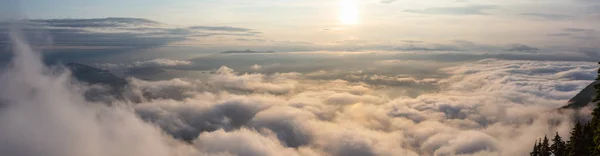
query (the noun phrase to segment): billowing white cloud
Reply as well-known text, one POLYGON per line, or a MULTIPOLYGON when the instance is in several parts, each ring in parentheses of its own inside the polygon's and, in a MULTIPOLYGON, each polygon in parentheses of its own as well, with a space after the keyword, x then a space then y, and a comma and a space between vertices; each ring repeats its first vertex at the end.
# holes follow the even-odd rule
POLYGON ((76 91, 71 84, 69 75, 52 72, 42 64, 39 56, 27 46, 16 32, 11 32, 11 36, 14 43, 15 56, 12 61, 12 66, 0 73, 0 84, 13 89, 0 91, 0 102, 3 106, 0 110, 0 152, 4 155, 37 156, 41 155, 54 156, 107 155, 192 155, 194 150, 169 137, 158 128, 141 120, 127 108, 117 107, 108 107, 102 104, 86 102, 80 92, 76 91))
POLYGON ((256 65, 252 65, 251 68, 251 69, 255 70, 259 70, 263 67, 261 65, 255 64, 256 65))
MULTIPOLYGON (((269 134, 285 147, 310 148, 313 152, 337 155, 347 155, 352 153, 362 155, 394 155, 394 150, 404 150, 407 155, 429 154, 446 155, 492 155, 521 154, 529 151, 530 146, 519 146, 512 144, 515 139, 529 143, 541 135, 558 131, 562 135, 568 135, 571 119, 569 114, 555 114, 549 111, 565 104, 568 99, 591 81, 581 77, 564 76, 563 72, 578 71, 585 75, 593 73, 594 63, 526 61, 483 60, 480 61, 442 69, 453 76, 439 81, 442 89, 438 92, 424 94, 415 98, 405 97, 396 97, 390 98, 373 93, 377 88, 341 80, 335 80, 318 85, 305 84, 286 95, 243 95, 236 98, 264 99, 254 102, 250 102, 247 108, 259 108, 253 110, 236 108, 238 114, 249 114, 241 118, 226 114, 215 114, 214 111, 227 113, 222 107, 233 103, 220 101, 228 101, 230 93, 199 94, 183 103, 200 103, 189 101, 208 100, 201 107, 212 113, 201 112, 184 114, 214 114, 217 118, 213 119, 213 130, 218 129, 235 132, 231 127, 244 127, 253 129, 262 134, 269 134), (547 121, 558 121, 559 125, 549 125, 547 121), (326 127, 332 131, 322 131, 323 127, 326 127), (342 131, 342 129, 354 129, 350 131, 342 131), (355 92, 350 88, 358 88, 355 92)), ((237 74, 224 66, 216 75, 227 73, 226 78, 239 79, 250 82, 271 83, 279 81, 275 78, 265 79, 265 75, 237 74)), ((270 75, 304 82, 319 83, 300 79, 303 77, 290 77, 285 74, 270 75)), ((186 118, 184 123, 192 123, 205 117, 186 118)), ((174 108, 183 107, 178 101, 169 100, 174 108)), ((248 87, 244 89, 260 91, 265 89, 248 87)), ((183 110, 193 110, 193 106, 186 106, 183 110)), ((156 103, 145 106, 153 107, 156 103)))
POLYGON ((232 132, 227 132, 220 130, 214 132, 201 134, 195 142, 195 146, 206 153, 213 155, 221 155, 244 156, 274 156, 279 155, 300 156, 294 149, 282 146, 277 139, 270 136, 265 136, 253 131, 242 129, 232 132))
POLYGON ((296 81, 290 78, 296 77, 296 74, 292 73, 265 75, 259 73, 236 75, 235 71, 227 67, 222 67, 217 70, 215 75, 211 76, 209 81, 217 87, 220 87, 228 89, 236 89, 244 91, 261 92, 266 92, 282 94, 288 93, 294 89, 297 83, 296 81))

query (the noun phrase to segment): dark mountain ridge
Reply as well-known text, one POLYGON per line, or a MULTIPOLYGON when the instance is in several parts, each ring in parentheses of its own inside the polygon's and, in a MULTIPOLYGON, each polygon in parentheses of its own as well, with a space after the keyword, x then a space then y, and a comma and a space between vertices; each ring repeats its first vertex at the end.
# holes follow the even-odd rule
POLYGON ((596 95, 596 90, 595 86, 599 84, 600 84, 600 80, 595 80, 595 81, 591 83, 582 90, 572 98, 569 100, 566 106, 562 107, 564 109, 578 109, 589 105, 595 97, 596 95))

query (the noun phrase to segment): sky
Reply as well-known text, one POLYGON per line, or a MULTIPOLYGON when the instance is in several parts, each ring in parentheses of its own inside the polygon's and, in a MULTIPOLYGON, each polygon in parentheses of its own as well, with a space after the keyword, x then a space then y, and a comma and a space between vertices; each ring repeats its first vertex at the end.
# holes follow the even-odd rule
POLYGON ((575 120, 589 120, 592 106, 575 109, 559 109, 597 78, 600 49, 596 27, 600 24, 600 0, 429 0, 425 1, 387 0, 179 0, 172 1, 138 0, 123 1, 28 0, 0 0, 0 86, 10 89, 0 89, 0 153, 10 156, 165 156, 277 156, 281 155, 300 156, 501 156, 528 155, 538 137, 560 135, 567 141, 575 120))
POLYGON ((194 26, 225 26, 251 29, 261 34, 246 36, 235 36, 191 37, 187 40, 169 44, 210 47, 217 46, 243 49, 243 45, 252 45, 254 49, 283 51, 306 50, 388 50, 406 45, 431 46, 438 44, 458 45, 467 44, 486 48, 507 49, 515 45, 524 45, 544 51, 594 51, 598 49, 596 45, 598 34, 595 30, 599 23, 597 2, 590 0, 553 0, 540 2, 535 0, 517 1, 471 1, 467 0, 453 1, 440 0, 418 1, 390 0, 306 0, 298 1, 292 0, 278 1, 260 0, 254 1, 232 0, 213 1, 207 0, 196 1, 190 0, 166 1, 113 1, 27 0, 18 2, 23 18, 34 19, 68 19, 118 17, 142 18, 159 22, 166 27, 180 28, 194 26))

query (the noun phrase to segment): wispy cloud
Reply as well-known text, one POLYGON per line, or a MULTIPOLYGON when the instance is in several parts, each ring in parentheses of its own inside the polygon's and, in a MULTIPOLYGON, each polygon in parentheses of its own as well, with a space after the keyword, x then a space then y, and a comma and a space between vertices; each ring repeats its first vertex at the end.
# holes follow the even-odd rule
POLYGON ((593 32, 596 30, 590 29, 574 28, 564 28, 563 31, 570 32, 593 32))
POLYGON ((557 37, 564 36, 568 36, 572 34, 570 33, 551 33, 553 34, 548 34, 548 36, 553 36, 557 37))
POLYGON ((152 20, 137 18, 124 18, 111 17, 107 18, 83 19, 39 19, 29 20, 32 22, 48 26, 61 27, 73 27, 77 28, 96 27, 117 27, 122 26, 153 25, 159 25, 160 23, 152 20))
POLYGON ((569 15, 557 14, 538 13, 522 13, 518 15, 524 16, 537 18, 547 20, 562 20, 569 19, 573 18, 573 17, 569 15))
POLYGON ((220 31, 238 32, 247 32, 252 31, 252 29, 242 28, 235 27, 223 26, 191 26, 193 27, 189 27, 189 29, 200 30, 220 31))
POLYGON ((557 37, 568 37, 572 39, 581 40, 591 40, 596 38, 597 36, 597 34, 595 30, 594 29, 574 28, 563 28, 557 33, 548 34, 548 36, 557 37))
POLYGON ((398 0, 381 0, 380 3, 389 4, 396 2, 398 0))
POLYGON ((254 42, 264 42, 268 40, 263 39, 249 38, 238 38, 235 40, 239 41, 254 42))
POLYGON ((402 46, 395 48, 394 49, 394 50, 403 51, 462 51, 465 49, 462 49, 454 45, 439 44, 431 45, 427 45, 423 46, 410 44, 408 45, 402 46))
POLYGON ((419 10, 412 9, 410 10, 405 10, 405 12, 420 14, 427 14, 448 15, 487 15, 489 14, 484 11, 497 8, 497 6, 493 5, 469 5, 471 6, 455 7, 439 7, 427 8, 419 10))

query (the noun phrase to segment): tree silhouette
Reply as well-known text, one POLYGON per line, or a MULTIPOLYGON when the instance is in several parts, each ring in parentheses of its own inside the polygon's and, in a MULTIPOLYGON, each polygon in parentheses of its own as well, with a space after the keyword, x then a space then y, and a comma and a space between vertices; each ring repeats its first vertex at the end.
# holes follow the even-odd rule
POLYGON ((555 156, 566 156, 567 152, 566 154, 567 149, 565 141, 563 141, 561 137, 560 137, 557 132, 553 140, 553 144, 550 146, 551 152, 555 156))
POLYGON ((548 136, 544 136, 544 138, 540 148, 541 148, 540 151, 540 156, 551 156, 551 151, 548 138, 546 137, 548 136))
POLYGON ((571 136, 568 145, 569 145, 568 148, 569 149, 568 156, 577 156, 588 155, 587 153, 588 149, 583 142, 585 142, 584 141, 583 128, 581 124, 582 123, 577 122, 571 133, 571 136))
POLYGON ((589 123, 583 126, 583 133, 582 131, 583 139, 582 146, 586 148, 586 153, 582 153, 586 155, 591 155, 593 154, 595 150, 594 135, 594 129, 595 129, 592 124, 589 123))
POLYGON ((539 156, 540 154, 540 149, 541 145, 538 141, 537 139, 534 144, 534 146, 532 152, 530 152, 530 156, 539 156))

